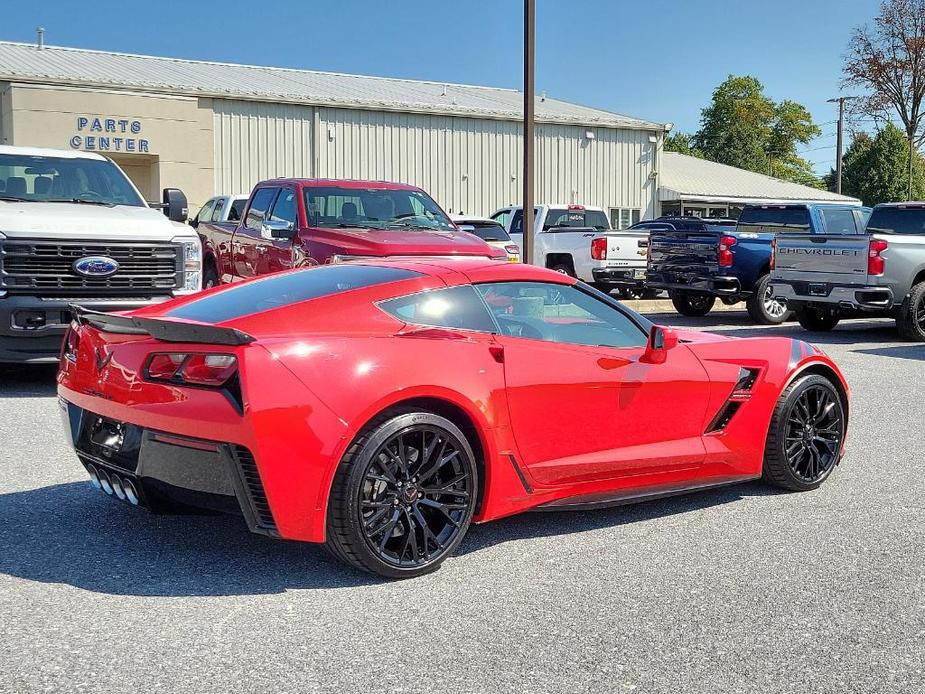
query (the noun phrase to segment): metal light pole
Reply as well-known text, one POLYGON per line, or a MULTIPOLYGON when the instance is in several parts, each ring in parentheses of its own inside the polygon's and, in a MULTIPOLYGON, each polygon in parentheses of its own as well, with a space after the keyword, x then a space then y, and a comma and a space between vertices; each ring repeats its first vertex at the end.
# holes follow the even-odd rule
POLYGON ((836 170, 836 193, 842 194, 843 153, 843 129, 845 105, 846 100, 847 101, 858 97, 843 97, 827 99, 827 103, 839 103, 839 113, 837 129, 837 147, 836 170))
POLYGON ((523 262, 532 264, 533 258, 534 224, 534 102, 535 86, 534 82, 535 72, 535 0, 524 0, 524 121, 523 126, 524 148, 523 173, 523 221, 522 252, 523 262))

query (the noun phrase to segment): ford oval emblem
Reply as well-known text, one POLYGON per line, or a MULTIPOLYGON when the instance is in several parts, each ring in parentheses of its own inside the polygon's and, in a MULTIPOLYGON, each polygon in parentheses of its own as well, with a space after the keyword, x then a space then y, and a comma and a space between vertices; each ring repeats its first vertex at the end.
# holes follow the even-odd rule
POLYGON ((119 270, 119 263, 114 259, 104 256, 92 256, 79 259, 73 263, 73 268, 75 272, 81 275, 91 277, 101 277, 110 276, 119 270))

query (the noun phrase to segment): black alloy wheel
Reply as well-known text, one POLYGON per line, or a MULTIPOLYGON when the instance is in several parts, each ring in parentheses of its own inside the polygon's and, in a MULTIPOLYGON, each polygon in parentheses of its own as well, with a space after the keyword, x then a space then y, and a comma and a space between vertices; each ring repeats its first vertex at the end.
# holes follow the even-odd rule
POLYGON ((375 425, 352 446, 338 471, 330 503, 329 524, 329 542, 335 555, 362 569, 392 578, 410 577, 433 571, 459 545, 471 521, 478 489, 477 469, 472 451, 463 434, 449 421, 432 413, 416 412, 392 417, 375 425))
POLYGON ((773 415, 767 443, 764 470, 765 478, 778 486, 791 490, 802 491, 816 488, 827 478, 839 461, 846 430, 846 415, 841 395, 827 378, 817 375, 810 375, 799 379, 789 386, 780 399, 773 415))

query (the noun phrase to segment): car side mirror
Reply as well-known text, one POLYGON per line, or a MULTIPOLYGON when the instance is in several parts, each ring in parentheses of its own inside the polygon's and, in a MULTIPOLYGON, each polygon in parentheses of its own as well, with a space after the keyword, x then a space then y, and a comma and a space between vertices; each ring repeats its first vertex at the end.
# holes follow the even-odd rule
POLYGON ((261 227, 261 233, 264 238, 281 239, 285 239, 290 240, 294 237, 296 233, 294 225, 290 222, 268 220, 263 223, 261 227))
POLYGON ((678 336, 672 329, 661 326, 653 325, 650 330, 646 347, 643 355, 640 360, 642 363, 659 364, 664 363, 667 358, 667 352, 678 345, 678 336))
POLYGON ((195 229, 197 229, 199 224, 199 222, 197 218, 190 218, 188 221, 189 226, 190 226, 195 229))
POLYGON ((164 214, 172 221, 179 222, 183 222, 187 221, 189 212, 187 199, 184 193, 178 189, 174 188, 164 188, 162 194, 162 198, 164 214))

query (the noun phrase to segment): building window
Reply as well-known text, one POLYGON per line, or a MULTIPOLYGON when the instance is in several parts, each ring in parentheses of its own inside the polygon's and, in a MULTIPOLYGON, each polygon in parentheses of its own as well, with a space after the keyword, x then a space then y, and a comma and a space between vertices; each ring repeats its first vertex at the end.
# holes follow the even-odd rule
POLYGON ((634 208, 610 208, 610 224, 613 229, 626 229, 639 222, 641 218, 641 210, 634 208))

